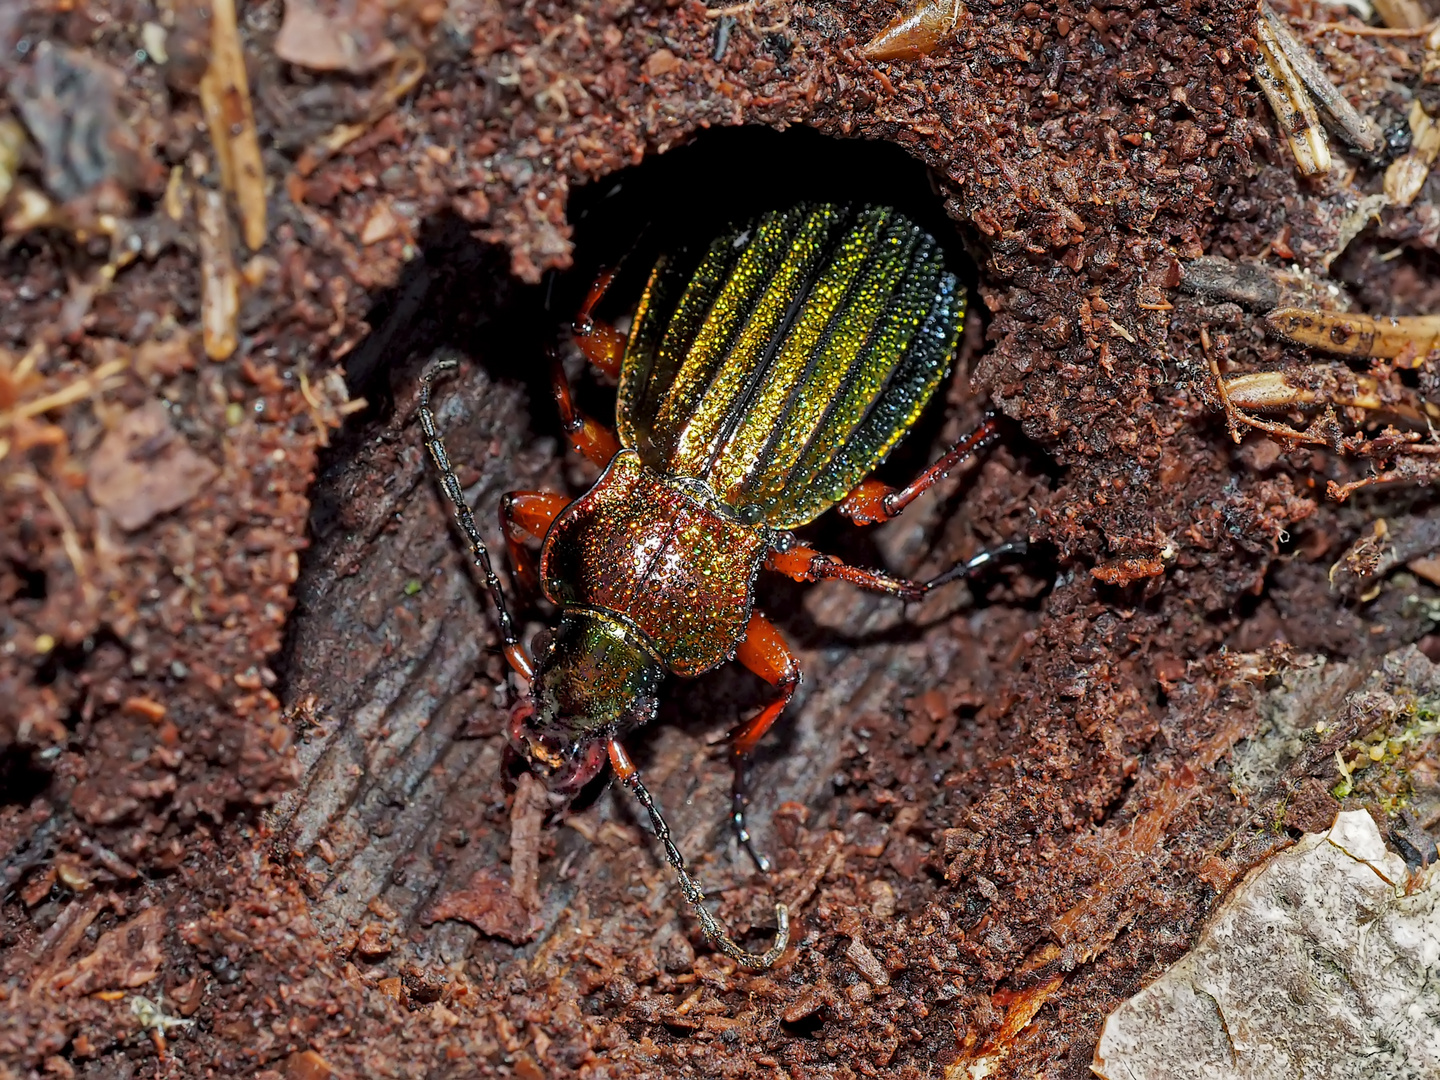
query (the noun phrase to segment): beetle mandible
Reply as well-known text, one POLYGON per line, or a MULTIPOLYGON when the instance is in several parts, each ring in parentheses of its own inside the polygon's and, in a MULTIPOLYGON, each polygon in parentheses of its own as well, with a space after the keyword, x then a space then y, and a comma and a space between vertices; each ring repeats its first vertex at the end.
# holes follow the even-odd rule
POLYGON ((904 489, 866 478, 917 419, 950 367, 964 317, 965 295, 932 237, 890 207, 804 204, 726 229, 689 273, 662 257, 649 277, 627 337, 590 314, 611 281, 604 274, 591 289, 573 328, 577 345, 598 368, 619 380, 616 433, 576 410, 564 371, 555 363, 552 388, 572 447, 605 470, 587 493, 575 499, 551 492, 510 492, 501 501, 501 525, 516 569, 534 569, 524 538, 544 538, 538 571, 545 596, 559 609, 558 624, 537 639, 533 664, 518 639, 499 582, 437 431, 429 402, 433 377, 454 363, 438 365, 422 376, 419 414, 428 451, 495 604, 505 657, 531 688, 512 714, 508 738, 555 794, 572 796, 608 764, 642 804, 706 936, 735 963, 759 970, 773 965, 788 943, 788 911, 777 904, 778 938, 763 955, 740 948, 711 913, 621 740, 654 716, 666 672, 692 678, 733 658, 777 688, 774 700, 729 735, 734 774, 731 819, 739 839, 763 871, 769 863, 754 847, 745 822, 746 759, 797 691, 801 669, 775 626, 754 607, 754 583, 762 567, 804 582, 832 578, 910 601, 974 570, 1018 542, 984 553, 926 583, 852 566, 798 542, 792 533, 832 506, 859 525, 889 520, 996 434, 990 417, 904 489))

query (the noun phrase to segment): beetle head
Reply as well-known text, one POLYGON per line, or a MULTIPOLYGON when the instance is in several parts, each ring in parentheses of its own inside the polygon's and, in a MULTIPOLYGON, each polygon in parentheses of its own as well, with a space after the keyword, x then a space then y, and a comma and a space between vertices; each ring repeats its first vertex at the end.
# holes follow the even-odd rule
POLYGON ((553 632, 536 639, 535 673, 529 701, 522 703, 512 715, 510 737, 513 744, 554 793, 572 795, 598 774, 607 760, 607 740, 648 721, 654 714, 664 669, 623 624, 595 612, 568 610, 553 632))

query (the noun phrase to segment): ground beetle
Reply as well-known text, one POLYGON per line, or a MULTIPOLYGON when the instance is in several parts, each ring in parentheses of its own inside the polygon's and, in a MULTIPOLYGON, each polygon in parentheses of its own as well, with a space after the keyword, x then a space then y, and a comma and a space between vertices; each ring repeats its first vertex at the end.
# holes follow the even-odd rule
POLYGON ((788 942, 788 912, 777 904, 777 941, 764 955, 742 950, 703 905, 704 897, 620 740, 653 717, 666 672, 691 678, 734 658, 777 688, 775 700, 732 732, 734 828, 762 871, 768 867, 746 831, 744 781, 747 757, 793 696, 802 673, 774 624, 754 609, 754 583, 762 567, 805 581, 833 578, 911 601, 991 560, 987 552, 925 583, 851 566, 797 542, 792 532, 834 505, 858 525, 889 520, 996 433, 990 418, 903 490, 865 479, 911 427, 949 369, 964 318, 965 296, 934 239, 891 208, 818 204, 774 212, 722 233, 689 273, 662 257, 651 274, 627 336, 591 317, 611 278, 600 276, 573 327, 576 344, 597 367, 619 380, 616 433, 576 411, 563 369, 554 365, 554 393, 573 448, 605 470, 588 492, 576 499, 549 492, 511 492, 502 499, 501 524, 518 571, 534 573, 525 537, 544 537, 538 572, 545 596, 559 609, 559 624, 536 638, 533 666, 515 633, 497 577, 436 429, 429 403, 434 368, 422 378, 419 413, 427 447, 495 602, 506 658, 532 689, 511 715, 510 741, 556 794, 573 795, 607 763, 643 805, 705 933, 722 952, 744 967, 767 968, 779 958, 788 942))

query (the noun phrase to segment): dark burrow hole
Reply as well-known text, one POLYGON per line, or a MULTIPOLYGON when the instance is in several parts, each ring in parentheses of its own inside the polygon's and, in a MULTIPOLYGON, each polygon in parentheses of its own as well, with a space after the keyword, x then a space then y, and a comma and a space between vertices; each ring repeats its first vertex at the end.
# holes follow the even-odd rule
MULTIPOLYGON (((46 792, 52 779, 52 772, 28 749, 11 745, 0 752, 0 806, 27 806, 46 792)), ((0 889, 5 888, 5 882, 0 880, 0 889)))
MULTIPOLYGON (((466 353, 481 352, 492 377, 524 381, 537 402, 549 399, 544 348, 561 337, 600 268, 620 268, 600 315, 614 317, 633 306, 658 254, 708 242, 725 224, 802 202, 878 203, 893 206, 930 232, 944 247, 950 268, 973 290, 977 273, 924 165, 892 144, 828 138, 803 127, 779 133, 765 127, 709 130, 689 144, 572 191, 567 216, 572 229, 576 264, 566 272, 550 272, 539 285, 526 285, 510 274, 507 250, 475 240, 467 223, 449 214, 430 220, 420 236, 421 253, 394 287, 378 296, 366 320, 375 330, 345 361, 349 387, 383 413, 391 407, 388 372, 448 344, 466 353)), ((548 409, 536 409, 536 420, 559 430, 548 409)), ((365 427, 365 413, 352 426, 365 427)))
MULTIPOLYGON (((58 643, 41 658, 35 669, 34 680, 37 686, 55 686, 59 681, 89 678, 101 680, 126 660, 129 654, 124 642, 110 629, 105 629, 74 644, 58 643)), ((11 745, 0 751, 0 805, 26 806, 47 793, 54 775, 49 764, 29 748, 11 745)), ((28 572, 17 566, 17 571, 34 592, 17 592, 17 599, 44 600, 47 585, 44 571, 28 572)), ((82 726, 81 702, 77 700, 61 719, 68 731, 74 735, 82 726)))
POLYGON ((47 573, 43 570, 11 561, 11 571, 19 581, 19 587, 13 596, 13 600, 25 600, 42 601, 46 599, 48 594, 47 573))
MULTIPOLYGON (((350 391, 371 405, 351 420, 322 458, 310 524, 322 536, 344 515, 342 485, 332 480, 393 412, 397 377, 408 381, 443 348, 475 357, 493 379, 525 386, 533 435, 562 440, 558 417, 551 401, 546 348, 564 344, 568 327, 599 270, 618 267, 618 274, 596 315, 621 319, 633 308, 657 256, 681 247, 703 248, 725 224, 804 201, 893 205, 941 242, 948 265, 970 292, 969 320, 983 319, 983 306, 975 302, 976 267, 924 164, 890 143, 832 139, 804 127, 778 132, 761 126, 704 131, 694 142, 572 191, 568 208, 576 259, 574 267, 529 286, 512 275, 508 250, 474 239, 471 226, 452 214, 430 219, 420 237, 420 252, 396 285, 377 296, 367 319, 373 331, 345 360, 350 391)), ((880 479, 904 485, 927 466, 946 417, 945 386, 879 470, 880 479)), ((831 512, 807 529, 806 536, 854 563, 882 564, 868 531, 851 529, 831 512)), ((614 392, 587 372, 574 383, 579 405, 608 423, 614 416, 614 392)), ((1017 429, 1007 426, 1002 438, 1027 470, 1048 475, 1052 487, 1059 473, 1044 455, 1028 451, 1017 429)), ((775 581, 777 608, 794 609, 799 587, 775 581)), ((1042 551, 1029 557, 1037 577, 1053 578, 1042 551)), ((283 680, 288 663, 284 654, 276 663, 283 680)))
MULTIPOLYGON (((753 127, 706 132, 691 144, 572 192, 569 207, 577 264, 530 286, 511 275, 509 251, 473 239, 471 226, 452 215, 431 219, 420 238, 420 253, 394 287, 377 296, 367 320, 373 331, 346 359, 351 392, 365 397, 370 408, 352 418, 323 455, 310 520, 316 543, 305 556, 284 652, 276 661, 282 700, 291 701, 308 676, 301 635, 348 633, 326 623, 327 601, 308 584, 332 573, 367 575, 363 563, 351 571, 326 563, 354 521, 347 508, 375 488, 433 482, 418 455, 418 431, 400 435, 395 416, 409 416, 416 377, 440 352, 465 355, 495 383, 523 388, 527 403, 521 454, 546 454, 543 438, 564 445, 549 382, 547 347, 566 343, 568 328, 599 268, 621 269, 598 317, 619 319, 634 306, 657 255, 680 245, 704 246, 725 224, 804 201, 886 204, 901 211, 941 241, 948 264, 971 292, 970 319, 984 318, 975 297, 976 270, 923 165, 890 144, 832 140, 802 128, 783 133, 753 127), (405 477, 369 472, 372 461, 407 469, 405 477)), ((733 664, 693 681, 667 680, 659 724, 714 728, 717 714, 741 715, 769 698, 768 686, 733 664)), ((800 603, 805 587, 765 574, 758 597, 795 645, 852 648, 858 641, 811 624, 800 603)), ((886 482, 904 484, 928 466, 951 412, 943 398, 959 392, 948 382, 880 471, 886 482)), ((885 566, 874 541, 832 512, 805 529, 805 539, 856 564, 885 566)), ((614 414, 614 391, 588 370, 575 381, 580 407, 608 424, 614 414)), ((1058 473, 1043 455, 1031 451, 1015 429, 1006 429, 1000 442, 1021 469, 1053 485, 1058 473)), ((770 733, 755 765, 795 750, 795 726, 783 723, 770 733)), ((960 482, 944 514, 963 514, 975 476, 960 482)), ((352 688, 311 686, 341 712, 352 688)), ((1049 581, 1054 577, 1041 552, 1025 561, 1027 574, 1049 581)), ((642 772, 650 764, 653 739, 641 738, 632 748, 642 772)), ((597 798, 606 780, 601 776, 571 806, 579 812, 597 798)), ((622 815, 648 833, 640 812, 624 800, 622 815)), ((922 635, 924 628, 907 626, 876 639, 922 635)), ((446 433, 452 455, 464 444, 459 431, 446 433)), ((543 613, 516 607, 520 626, 543 613)), ((981 408, 966 401, 965 420, 978 418, 981 408)), ((1010 571, 1008 566, 984 579, 987 585, 1010 571)), ((417 562, 411 569, 417 578, 429 569, 417 562)))

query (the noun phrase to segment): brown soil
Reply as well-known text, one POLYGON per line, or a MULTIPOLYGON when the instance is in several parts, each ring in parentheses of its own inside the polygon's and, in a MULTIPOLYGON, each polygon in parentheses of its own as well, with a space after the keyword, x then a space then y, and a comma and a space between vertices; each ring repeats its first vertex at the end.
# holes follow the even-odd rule
MULTIPOLYGON (((0 431, 0 1076, 932 1076, 987 1056, 998 1076, 1084 1077, 1105 1013, 1184 952, 1200 922, 1235 877, 1334 809, 1335 750, 1380 723, 1356 696, 1382 655, 1415 642, 1434 656, 1440 589, 1406 570, 1356 593, 1331 587, 1329 568, 1381 517, 1392 531, 1427 520, 1427 490, 1368 490, 1339 506, 1323 490, 1364 470, 1327 452, 1228 437, 1202 340, 1227 372, 1311 359, 1266 337, 1254 313, 1177 291, 1183 259, 1264 255, 1324 275, 1354 197, 1379 190, 1383 163, 1358 161, 1320 182, 1301 181, 1251 75, 1253 4, 974 4, 953 43, 918 61, 869 64, 857 50, 894 12, 881 2, 744 5, 723 22, 697 2, 300 4, 345 30, 347 70, 321 70, 322 38, 283 39, 280 0, 244 4, 239 21, 267 190, 268 230, 256 257, 244 249, 196 89, 209 55, 210 18, 186 3, 51 1, 0 10, 0 122, 19 116, 30 136, 12 171, 64 213, 0 245, 0 415, 18 417, 0 431), (807 683, 755 767, 755 826, 778 869, 758 876, 723 827, 729 767, 710 742, 763 698, 758 681, 736 669, 669 686, 658 722, 633 742, 637 760, 724 917, 758 946, 777 898, 792 904, 794 946, 771 972, 751 976, 708 950, 631 803, 607 790, 536 827, 544 808, 506 760, 501 726, 512 696, 493 627, 424 463, 414 411, 418 373, 440 353, 463 361, 438 394, 440 423, 493 542, 495 502, 510 488, 580 491, 595 472, 561 452, 543 360, 595 267, 751 206, 839 192, 911 206, 973 255, 979 300, 955 380, 886 472, 904 477, 993 405, 1010 419, 1002 443, 897 522, 865 536, 826 519, 810 535, 839 554, 922 576, 1018 535, 1033 555, 908 609, 837 587, 766 582, 759 600, 797 646, 807 683), (1339 721, 1250 792, 1231 775, 1234 747, 1257 738, 1296 656, 1346 661, 1313 708, 1339 721), (208 359, 205 285, 219 243, 243 274, 232 355, 208 359), (106 214, 123 221, 125 263, 106 287, 106 214), (387 94, 418 55, 426 73, 412 92, 387 94), (207 193, 232 216, 218 241, 207 193)), ((1329 270, 1367 311, 1436 311, 1434 182, 1409 209, 1388 211, 1329 270)), ((1382 128, 1402 122, 1421 69, 1420 40, 1328 33, 1320 59, 1382 128)), ((1398 695, 1429 694, 1429 661, 1412 649, 1375 676, 1398 695)), ((1286 11, 1301 34, 1337 10, 1298 3, 1286 11)), ((1404 799, 1359 785, 1351 802, 1398 812, 1404 799)), ((599 413, 608 391, 588 376, 583 400, 599 413)), ((1433 748, 1408 767, 1435 776, 1433 748)))

